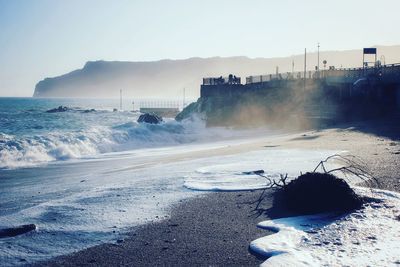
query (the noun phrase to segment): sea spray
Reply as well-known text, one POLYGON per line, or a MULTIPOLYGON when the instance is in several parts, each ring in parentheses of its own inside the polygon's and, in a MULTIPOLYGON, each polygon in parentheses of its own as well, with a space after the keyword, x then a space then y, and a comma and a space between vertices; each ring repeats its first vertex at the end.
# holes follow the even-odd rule
POLYGON ((195 116, 179 122, 167 117, 164 122, 158 125, 140 124, 135 121, 141 113, 128 111, 112 112, 111 108, 98 107, 94 104, 88 107, 84 100, 53 100, 35 99, 15 99, 14 103, 10 105, 11 100, 0 106, 0 169, 11 169, 37 166, 56 161, 63 161, 85 157, 97 157, 102 154, 112 152, 118 152, 137 149, 186 144, 194 142, 215 141, 246 135, 246 131, 233 131, 222 128, 206 128, 204 120, 195 116), (64 112, 48 113, 47 110, 61 105, 73 107, 64 112), (90 112, 83 112, 88 109, 92 110, 93 106, 97 109, 90 112))
POLYGON ((192 142, 200 139, 205 136, 200 133, 206 128, 200 124, 202 122, 180 123, 173 121, 169 121, 160 125, 139 124, 135 122, 129 122, 112 127, 102 126, 95 126, 85 129, 68 132, 64 131, 56 131, 35 135, 29 135, 19 136, 0 133, 0 168, 14 168, 30 166, 57 160, 65 160, 87 156, 93 156, 103 153, 128 150, 147 147, 173 145, 192 142))

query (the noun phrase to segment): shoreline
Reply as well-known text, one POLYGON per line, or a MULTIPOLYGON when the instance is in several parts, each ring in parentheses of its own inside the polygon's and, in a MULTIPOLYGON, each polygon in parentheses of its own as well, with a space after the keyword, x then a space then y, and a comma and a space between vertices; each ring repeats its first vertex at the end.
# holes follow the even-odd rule
MULTIPOLYGON (((154 265, 158 266, 189 265, 205 265, 252 266, 261 264, 265 259, 265 257, 254 255, 248 248, 249 243, 253 240, 266 235, 268 231, 256 227, 257 223, 267 219, 264 215, 260 215, 254 210, 256 203, 251 204, 258 199, 261 190, 254 191, 230 192, 214 192, 184 200, 172 206, 170 217, 164 220, 143 225, 132 228, 125 238, 113 243, 99 245, 68 255, 58 257, 46 263, 39 263, 38 266, 75 266, 79 265, 102 266, 145 266, 154 265)), ((267 210, 276 217, 289 216, 282 210, 273 209, 272 204, 273 198, 271 189, 258 209, 267 210)))
MULTIPOLYGON (((137 266, 156 265, 235 265, 243 265, 252 266, 261 264, 265 259, 252 254, 248 250, 248 246, 252 240, 267 235, 266 231, 256 227, 257 222, 291 215, 285 211, 272 207, 273 199, 271 189, 260 207, 264 210, 259 217, 250 217, 255 205, 250 203, 258 198, 259 190, 253 191, 224 192, 213 192, 180 202, 171 207, 171 215, 168 219, 135 227, 127 234, 126 238, 115 243, 103 244, 36 264, 41 266, 80 265, 104 266, 113 265, 133 265, 137 266)), ((357 123, 350 127, 344 126, 330 129, 309 131, 288 136, 262 140, 250 145, 253 149, 261 146, 265 149, 336 149, 344 150, 362 159, 370 169, 371 173, 382 183, 374 187, 400 192, 400 178, 399 174, 400 164, 400 127, 396 125, 396 121, 381 121, 373 127, 367 122, 357 123)), ((218 151, 218 153, 230 153, 241 152, 247 144, 240 148, 218 151)))

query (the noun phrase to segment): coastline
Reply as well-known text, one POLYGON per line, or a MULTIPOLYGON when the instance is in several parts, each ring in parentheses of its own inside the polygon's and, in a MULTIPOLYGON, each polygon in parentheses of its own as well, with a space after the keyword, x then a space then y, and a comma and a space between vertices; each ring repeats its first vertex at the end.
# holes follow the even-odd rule
MULTIPOLYGON (((115 243, 98 245, 69 255, 61 256, 46 262, 37 264, 43 266, 62 266, 90 265, 94 266, 125 265, 145 266, 150 265, 213 265, 246 265, 251 266, 258 265, 263 262, 263 258, 258 258, 248 251, 248 246, 252 240, 267 234, 265 230, 257 229, 256 224, 261 221, 291 215, 282 210, 272 207, 273 198, 271 189, 263 202, 261 208, 263 212, 259 217, 252 215, 255 204, 249 204, 258 198, 260 190, 255 191, 210 193, 178 203, 171 208, 171 216, 164 220, 132 228, 131 232, 127 234, 126 238, 115 243)), ((379 180, 380 184, 374 186, 380 188, 400 192, 400 186, 399 171, 400 167, 400 127, 396 124, 396 120, 378 121, 372 126, 370 122, 355 123, 351 127, 344 125, 331 129, 310 131, 294 135, 262 140, 250 145, 251 148, 276 149, 338 149, 343 150, 362 159, 369 168, 372 174, 379 180)), ((236 148, 230 151, 214 151, 214 153, 240 153, 247 145, 240 148, 236 148)))
MULTIPOLYGON (((112 244, 103 244, 68 255, 59 257, 39 266, 79 266, 83 265, 98 266, 171 266, 176 265, 185 266, 192 265, 196 266, 200 265, 253 266, 261 264, 266 258, 254 256, 248 249, 248 245, 252 240, 266 235, 267 231, 255 227, 257 223, 267 218, 263 215, 259 216, 254 209, 257 204, 250 204, 258 199, 260 190, 249 192, 214 192, 183 201, 173 206, 170 217, 164 220, 132 228, 131 232, 124 238, 112 244)), ((284 211, 272 210, 273 197, 270 190, 259 209, 270 210, 274 215, 279 217, 288 215, 284 211)))

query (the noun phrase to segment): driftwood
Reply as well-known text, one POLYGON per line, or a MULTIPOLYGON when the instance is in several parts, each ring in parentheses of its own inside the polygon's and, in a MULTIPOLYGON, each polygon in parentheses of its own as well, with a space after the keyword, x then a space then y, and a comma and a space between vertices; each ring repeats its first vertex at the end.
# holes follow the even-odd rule
POLYGON ((374 182, 379 183, 377 179, 371 175, 362 161, 356 157, 352 155, 348 155, 344 156, 336 154, 328 157, 317 165, 313 172, 317 172, 319 168, 323 170, 324 173, 329 173, 340 172, 344 174, 345 176, 350 175, 354 175, 362 180, 367 183, 371 181, 376 181, 374 182), (325 164, 330 160, 334 160, 344 166, 328 170, 326 169, 325 164))
MULTIPOLYGON (((326 174, 330 174, 335 172, 339 172, 343 173, 347 177, 349 175, 353 175, 359 178, 363 181, 367 183, 372 180, 379 184, 378 180, 369 173, 366 166, 362 162, 361 160, 354 156, 350 155, 343 156, 338 154, 334 154, 319 162, 312 172, 315 173, 320 169, 326 174), (344 166, 332 169, 327 169, 325 165, 329 160, 334 160, 344 166)), ((264 175, 264 171, 258 170, 260 171, 248 172, 249 173, 259 175, 267 180, 266 189, 274 187, 283 188, 287 185, 288 174, 284 175, 280 173, 280 180, 276 181, 264 175)))
POLYGON ((265 187, 261 193, 258 199, 251 203, 256 205, 253 211, 258 217, 265 211, 259 207, 266 195, 266 190, 273 188, 278 190, 277 192, 290 202, 292 207, 298 204, 297 211, 312 212, 313 204, 315 207, 315 212, 323 211, 324 205, 329 209, 337 208, 342 211, 349 210, 359 207, 363 202, 348 185, 344 179, 336 177, 333 173, 338 172, 342 173, 349 180, 349 175, 353 175, 359 178, 367 184, 371 181, 379 182, 370 174, 363 162, 354 156, 350 155, 343 156, 335 154, 319 162, 312 172, 300 175, 299 177, 288 182, 288 174, 280 174, 280 180, 275 180, 258 171, 253 173, 265 178, 267 182, 265 187), (334 169, 327 169, 326 162, 334 160, 342 166, 334 169), (321 198, 321 203, 315 203, 307 198, 321 198), (349 201, 342 203, 337 199, 336 195, 340 198, 344 198, 349 201), (304 204, 300 204, 302 200, 308 201, 309 210, 304 204), (312 196, 298 192, 299 191, 308 191, 312 196), (331 185, 326 187, 323 179, 331 185), (325 194, 320 192, 326 189, 325 194))
POLYGON ((24 234, 31 231, 35 230, 37 228, 35 224, 28 224, 26 225, 22 225, 14 227, 2 229, 0 229, 0 238, 13 237, 19 235, 24 234))

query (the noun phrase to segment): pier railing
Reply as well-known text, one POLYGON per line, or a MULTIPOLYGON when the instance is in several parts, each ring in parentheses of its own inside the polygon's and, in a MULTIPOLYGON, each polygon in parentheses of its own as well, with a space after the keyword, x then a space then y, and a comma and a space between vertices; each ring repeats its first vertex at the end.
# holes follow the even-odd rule
POLYGON ((213 85, 232 84, 241 84, 241 78, 233 75, 229 77, 221 77, 223 76, 217 77, 211 77, 203 78, 203 85, 213 85))
POLYGON ((139 108, 180 108, 182 105, 182 101, 174 100, 156 100, 152 99, 154 100, 141 100, 138 102, 139 108))
POLYGON ((306 71, 305 73, 303 72, 290 72, 275 74, 259 75, 246 77, 246 84, 257 83, 268 82, 274 80, 289 80, 304 79, 304 77, 307 79, 311 79, 316 78, 317 72, 315 71, 306 71))
POLYGON ((371 74, 377 74, 383 76, 391 75, 395 75, 400 73, 400 63, 396 63, 398 64, 383 65, 378 67, 358 68, 347 68, 328 70, 321 72, 323 73, 323 77, 340 77, 355 78, 359 78, 370 75, 371 74))
POLYGON ((289 72, 285 73, 273 74, 250 76, 246 77, 246 84, 260 83, 267 82, 275 80, 288 80, 311 79, 318 79, 320 78, 335 79, 352 80, 357 79, 371 75, 387 76, 400 75, 400 62, 395 64, 385 65, 375 67, 361 68, 348 68, 332 69, 316 71, 289 72))

